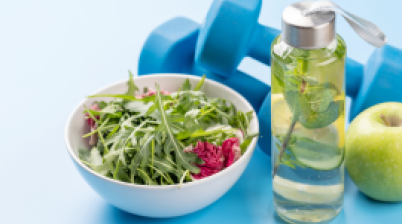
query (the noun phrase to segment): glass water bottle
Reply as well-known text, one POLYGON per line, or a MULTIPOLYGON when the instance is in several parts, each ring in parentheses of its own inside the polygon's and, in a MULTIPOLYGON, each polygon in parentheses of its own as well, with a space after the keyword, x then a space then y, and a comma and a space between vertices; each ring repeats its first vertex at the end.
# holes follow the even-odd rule
POLYGON ((345 134, 345 73, 346 45, 344 41, 335 31, 335 12, 340 13, 363 39, 374 46, 381 47, 387 42, 386 36, 377 26, 346 11, 330 1, 320 1, 316 2, 300 2, 292 4, 284 10, 282 18, 282 34, 277 37, 272 44, 271 51, 272 62, 271 67, 272 90, 271 95, 272 161, 274 204, 276 213, 285 220, 294 223, 326 223, 335 217, 342 210, 344 189, 344 160, 345 150, 344 146, 345 134))
POLYGON ((386 39, 382 32, 367 21, 359 23, 360 18, 344 11, 338 6, 328 1, 320 2, 300 2, 290 5, 284 10, 282 18, 282 34, 277 37, 272 44, 271 51, 272 61, 271 84, 272 146, 273 198, 275 210, 280 217, 287 221, 294 223, 324 223, 334 218, 342 210, 344 189, 344 173, 345 105, 345 71, 346 45, 344 41, 335 31, 335 11, 341 13, 357 33, 368 42, 376 46, 385 45, 386 39))

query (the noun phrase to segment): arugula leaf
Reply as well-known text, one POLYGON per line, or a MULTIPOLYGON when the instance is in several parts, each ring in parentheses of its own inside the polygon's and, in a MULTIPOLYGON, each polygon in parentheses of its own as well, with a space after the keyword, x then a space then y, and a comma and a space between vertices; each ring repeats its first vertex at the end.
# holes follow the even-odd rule
POLYGON ((160 144, 156 144, 155 147, 155 154, 159 157, 163 156, 162 155, 162 145, 160 144))
POLYGON ((162 179, 165 179, 168 184, 174 184, 173 180, 169 177, 167 173, 163 172, 157 168, 152 166, 150 166, 151 170, 155 170, 155 172, 152 176, 152 177, 150 178, 155 179, 160 176, 164 178, 162 179))
POLYGON ((184 118, 184 127, 189 128, 196 126, 198 126, 199 121, 198 123, 197 117, 200 113, 200 109, 192 109, 185 113, 184 118))
POLYGON ((100 164, 102 165, 94 166, 93 169, 94 171, 104 176, 107 176, 110 172, 110 168, 106 165, 108 164, 100 164))
POLYGON ((169 158, 171 158, 172 146, 171 140, 172 139, 168 138, 164 141, 163 151, 164 150, 165 155, 169 158))
MULTIPOLYGON (((182 90, 184 91, 176 92, 171 94, 171 97, 174 98, 181 96, 187 96, 189 95, 193 97, 202 97, 206 95, 203 92, 199 91, 195 91, 189 90, 188 91, 182 90)), ((187 100, 191 102, 192 99, 188 98, 190 99, 187 100)))
POLYGON ((149 155, 150 147, 150 145, 153 139, 154 139, 154 135, 152 135, 147 138, 145 142, 145 143, 140 146, 140 149, 134 157, 132 161, 131 160, 131 164, 130 168, 132 173, 135 174, 137 171, 140 164, 148 164, 149 156, 146 155, 149 155))
POLYGON ((196 91, 200 90, 203 84, 206 77, 205 73, 202 77, 202 78, 195 88, 194 90, 196 91))
POLYGON ((127 139, 130 134, 131 134, 131 130, 121 129, 120 131, 116 133, 105 139, 105 144, 108 145, 113 144, 117 142, 122 139, 127 139))
POLYGON ((154 106, 154 103, 152 102, 146 103, 142 101, 131 101, 125 104, 124 103, 124 108, 129 111, 132 112, 136 112, 140 114, 136 115, 137 116, 145 116, 152 106, 154 106))
MULTIPOLYGON (((184 154, 183 149, 178 143, 172 131, 171 126, 165 113, 163 106, 163 102, 160 91, 159 87, 160 86, 156 84, 157 94, 156 101, 155 105, 156 104, 158 105, 158 109, 161 114, 162 122, 161 126, 162 125, 166 131, 168 137, 175 152, 176 156, 177 163, 181 165, 187 169, 191 172, 197 174, 201 171, 200 170, 199 168, 190 163, 184 154)), ((185 88, 183 85, 183 89, 185 88)))
POLYGON ((119 130, 120 126, 120 125, 117 124, 106 137, 107 138, 108 138, 113 135, 119 130))
POLYGON ((216 128, 212 130, 205 131, 201 129, 198 130, 192 133, 191 136, 192 138, 203 137, 210 136, 223 133, 233 133, 233 132, 238 130, 236 129, 228 128, 224 128, 222 125, 222 128, 216 128))
POLYGON ((128 92, 127 90, 126 95, 131 96, 135 96, 135 92, 139 90, 137 86, 134 84, 133 75, 131 71, 129 69, 129 80, 127 84, 128 84, 128 92))
POLYGON ((255 133, 255 134, 246 135, 248 136, 244 139, 242 144, 240 144, 241 152, 243 154, 244 154, 251 142, 253 138, 257 137, 258 135, 259 137, 259 133, 255 133))
POLYGON ((83 162, 85 164, 92 168, 94 171, 100 174, 105 176, 106 175, 109 173, 109 168, 105 165, 107 164, 103 164, 103 160, 98 149, 95 147, 94 146, 91 150, 85 149, 79 149, 79 157, 83 162))
POLYGON ((172 172, 176 171, 176 167, 172 164, 166 159, 165 158, 161 158, 155 157, 154 160, 154 166, 158 168, 158 169, 164 173, 172 172))
POLYGON ((189 170, 186 170, 183 174, 180 180, 180 182, 178 188, 182 188, 181 187, 183 183, 185 178, 189 172, 189 170))
POLYGON ((107 106, 109 106, 107 105, 109 104, 104 101, 98 101, 97 103, 99 107, 101 110, 105 108, 107 106))
POLYGON ((93 95, 86 97, 89 98, 105 97, 109 97, 116 98, 126 100, 139 101, 143 101, 143 99, 139 99, 133 96, 128 95, 124 94, 95 94, 97 95, 93 95))
POLYGON ((109 117, 116 117, 118 118, 122 116, 121 111, 120 113, 121 107, 119 105, 111 104, 105 107, 100 111, 99 112, 100 115, 105 114, 112 115, 109 117))
POLYGON ((120 160, 118 163, 116 167, 113 175, 113 179, 119 180, 125 182, 129 182, 130 180, 130 179, 126 171, 127 169, 128 171, 128 167, 123 165, 120 160))
POLYGON ((92 166, 98 166, 103 164, 103 161, 99 151, 96 147, 94 147, 90 150, 86 149, 79 149, 79 158, 92 166))
POLYGON ((138 168, 137 169, 138 173, 141 178, 142 178, 146 185, 157 185, 157 183, 153 181, 148 172, 147 173, 144 169, 138 168))
POLYGON ((188 77, 182 87, 182 90, 185 91, 190 91, 191 89, 191 85, 189 80, 188 77))

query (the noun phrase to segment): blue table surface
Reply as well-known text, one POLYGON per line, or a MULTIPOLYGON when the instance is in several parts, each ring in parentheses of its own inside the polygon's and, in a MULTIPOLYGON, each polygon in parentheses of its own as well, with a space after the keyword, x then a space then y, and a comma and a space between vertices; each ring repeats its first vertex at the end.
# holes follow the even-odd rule
MULTIPOLYGON (((1 176, 0 187, 0 223, 73 223, 78 224, 109 223, 282 223, 275 217, 272 206, 272 193, 270 175, 270 158, 257 149, 246 171, 233 188, 218 201, 206 208, 191 215, 169 219, 149 219, 126 213, 109 205, 90 188, 79 175, 68 155, 64 144, 63 133, 67 117, 77 103, 90 93, 110 83, 127 78, 127 70, 136 71, 139 53, 146 38, 153 28, 170 18, 181 15, 202 22, 212 0, 148 0, 144 1, 122 0, 118 1, 98 0, 37 0, 33 1, 13 0, 1 0, 0 5, 0 105, 1 123, 0 134, 1 138, 0 163, 1 176)), ((402 203, 383 203, 371 200, 360 193, 347 176, 346 181, 344 211, 331 223, 401 223, 402 203)), ((375 23, 383 29, 388 36, 390 45, 402 48, 402 30, 395 25, 401 18, 401 1, 391 0, 338 0, 339 5, 375 23)), ((363 63, 369 58, 373 48, 359 38, 342 18, 338 17, 338 29, 348 44, 349 56, 363 63)), ((280 29, 281 10, 292 0, 265 0, 259 22, 280 29)), ((250 59, 245 59, 239 68, 251 74, 270 84, 270 68, 250 59)))

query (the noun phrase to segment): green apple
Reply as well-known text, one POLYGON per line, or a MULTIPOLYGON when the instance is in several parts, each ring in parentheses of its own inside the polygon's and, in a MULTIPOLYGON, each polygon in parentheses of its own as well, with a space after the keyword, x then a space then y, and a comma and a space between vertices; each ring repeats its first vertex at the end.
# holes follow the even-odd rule
POLYGON ((345 162, 349 175, 361 192, 374 199, 378 200, 391 202, 402 201, 402 103, 384 103, 372 107, 366 110, 356 117, 351 124, 346 134, 345 148, 346 146, 345 162))

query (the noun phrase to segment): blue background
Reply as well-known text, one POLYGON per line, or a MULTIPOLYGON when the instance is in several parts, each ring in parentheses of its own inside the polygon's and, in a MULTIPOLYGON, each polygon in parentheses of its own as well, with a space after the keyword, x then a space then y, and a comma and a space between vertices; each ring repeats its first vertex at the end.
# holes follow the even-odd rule
MULTIPOLYGON (((272 205, 270 173, 270 158, 257 150, 244 174, 233 188, 217 202, 194 214, 172 219, 148 219, 123 212, 109 205, 92 190, 79 175, 69 158, 64 144, 63 133, 68 115, 79 101, 89 94, 110 83, 127 78, 127 70, 137 71, 138 58, 142 45, 153 28, 171 18, 180 15, 202 22, 212 0, 122 0, 118 1, 104 0, 34 0, 30 1, 12 0, 0 0, 0 116, 0 138, 1 142, 0 159, 1 178, 0 183, 0 223, 74 223, 78 224, 111 223, 282 223, 274 217, 272 205)), ((359 192, 348 177, 346 181, 344 210, 333 223, 401 223, 402 204, 391 204, 372 201, 359 192)), ((388 36, 390 45, 402 48, 402 31, 398 24, 401 19, 401 1, 391 0, 340 0, 335 2, 350 11, 377 24, 388 36)), ((347 42, 349 56, 364 64, 374 49, 356 35, 343 19, 338 16, 337 30, 347 42)), ((260 23, 279 28, 282 8, 295 1, 288 0, 264 0, 260 23)), ((270 83, 270 72, 268 67, 246 58, 241 64, 240 69, 270 83)))

